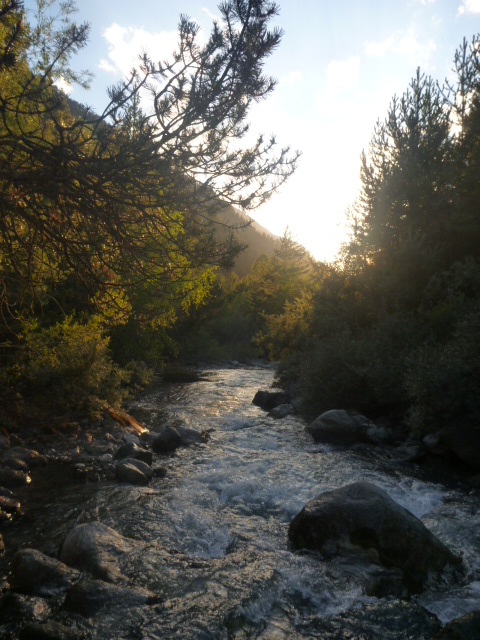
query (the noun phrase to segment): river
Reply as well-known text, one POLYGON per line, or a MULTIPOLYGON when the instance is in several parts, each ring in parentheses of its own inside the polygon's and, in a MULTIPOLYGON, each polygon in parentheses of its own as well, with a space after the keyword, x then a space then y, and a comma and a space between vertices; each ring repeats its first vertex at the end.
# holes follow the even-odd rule
POLYGON ((344 450, 315 444, 295 415, 276 421, 251 402, 256 390, 271 387, 274 369, 254 365, 203 370, 204 380, 195 383, 161 385, 132 403, 128 411, 149 425, 176 418, 189 427, 210 432, 208 443, 178 450, 174 455, 160 458, 167 470, 166 478, 156 478, 146 487, 106 482, 43 489, 39 486, 24 503, 31 517, 18 528, 16 544, 51 551, 75 524, 97 519, 124 535, 148 543, 142 552, 132 556, 128 573, 133 582, 161 596, 158 604, 126 609, 120 603, 83 623, 72 614, 63 614, 62 620, 87 629, 90 638, 193 639, 263 638, 382 639, 430 639, 439 625, 480 607, 480 520, 479 495, 460 483, 446 480, 420 467, 396 463, 375 447, 344 450), (462 555, 469 572, 463 585, 436 584, 408 601, 392 597, 379 599, 366 595, 365 586, 374 568, 340 559, 325 561, 315 554, 303 554, 289 550, 287 535, 289 523, 307 501, 324 491, 361 479, 374 482, 410 511, 455 552, 462 555))

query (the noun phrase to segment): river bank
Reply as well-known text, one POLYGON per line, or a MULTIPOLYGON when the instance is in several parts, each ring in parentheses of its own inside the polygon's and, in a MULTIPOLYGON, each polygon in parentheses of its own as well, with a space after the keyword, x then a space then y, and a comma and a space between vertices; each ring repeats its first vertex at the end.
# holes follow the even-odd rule
MULTIPOLYGON (((53 446, 50 433, 38 442, 38 465, 28 463, 32 483, 15 490, 25 514, 3 524, 7 548, 2 567, 6 573, 14 551, 31 547, 51 558, 59 558, 59 549, 76 526, 98 521, 134 543, 122 561, 127 585, 135 594, 129 611, 119 611, 112 600, 112 591, 95 591, 102 608, 86 615, 65 606, 65 594, 50 599, 9 591, 4 577, 4 604, 14 615, 4 637, 17 638, 21 630, 17 609, 28 609, 31 624, 57 623, 73 632, 83 633, 86 638, 257 638, 337 638, 361 636, 367 638, 431 638, 442 630, 442 625, 480 608, 479 496, 458 478, 444 479, 427 466, 386 457, 378 448, 360 446, 347 450, 315 443, 295 414, 277 419, 251 403, 257 389, 269 389, 273 378, 272 368, 240 367, 209 369, 198 383, 161 385, 137 398, 126 410, 158 435, 167 421, 199 435, 197 442, 165 453, 155 452, 152 439, 108 418, 96 426, 79 425, 53 446), (469 566, 466 581, 453 587, 436 584, 415 599, 380 599, 367 594, 366 586, 373 568, 336 559, 323 563, 313 556, 291 552, 288 542, 288 526, 305 504, 321 492, 360 480, 373 481, 419 518, 469 566), (126 445, 148 450, 152 457, 151 469, 157 469, 146 485, 118 481, 116 452, 126 445)), ((83 584, 76 592, 77 599, 93 597, 83 584)), ((13 449, 30 444, 13 440, 13 449)))

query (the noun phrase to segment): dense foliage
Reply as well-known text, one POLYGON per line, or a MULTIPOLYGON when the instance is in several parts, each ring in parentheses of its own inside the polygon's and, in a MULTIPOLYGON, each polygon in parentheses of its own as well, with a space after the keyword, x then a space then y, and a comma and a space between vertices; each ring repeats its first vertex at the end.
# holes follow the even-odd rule
POLYGON ((276 82, 262 73, 263 63, 279 44, 282 32, 268 27, 278 8, 267 0, 238 0, 220 4, 220 19, 203 45, 197 25, 183 15, 180 20, 178 49, 170 61, 155 63, 144 53, 132 75, 108 90, 109 102, 100 116, 72 103, 57 87, 59 80, 88 83, 88 74, 74 74, 69 65, 71 56, 87 45, 89 24, 78 25, 72 20, 73 2, 60 3, 55 17, 56 1, 38 0, 35 21, 29 22, 21 0, 0 0, 0 343, 3 404, 8 414, 8 398, 31 400, 38 410, 40 388, 51 390, 47 411, 94 408, 105 401, 117 401, 125 371, 119 369, 133 359, 158 363, 173 347, 167 331, 182 313, 203 301, 214 283, 216 269, 230 265, 239 248, 232 230, 219 236, 215 223, 225 206, 235 204, 246 209, 258 206, 293 172, 298 154, 276 149, 275 139, 258 138, 252 145, 245 144, 248 125, 246 118, 251 103, 267 98, 276 82))
POLYGON ((361 167, 362 191, 351 211, 351 235, 334 267, 318 266, 318 274, 311 287, 269 322, 281 356, 280 378, 284 385, 295 383, 303 399, 306 413, 311 416, 336 407, 359 410, 376 419, 383 417, 418 434, 450 425, 476 426, 480 419, 478 392, 480 385, 479 347, 480 295, 480 38, 476 37, 470 42, 464 41, 455 55, 456 84, 441 85, 418 71, 404 95, 393 98, 386 119, 377 123, 368 152, 363 154, 361 167))

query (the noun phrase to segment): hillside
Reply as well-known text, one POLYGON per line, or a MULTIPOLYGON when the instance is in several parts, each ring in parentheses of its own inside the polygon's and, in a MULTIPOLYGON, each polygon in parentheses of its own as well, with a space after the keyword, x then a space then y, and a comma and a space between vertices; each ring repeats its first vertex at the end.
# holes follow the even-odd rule
MULTIPOLYGON (((246 245, 246 247, 239 255, 235 261, 232 271, 242 278, 249 273, 253 265, 261 255, 271 256, 279 241, 279 237, 274 235, 251 218, 236 208, 229 206, 220 216, 224 224, 228 226, 236 229, 235 234, 242 245, 246 245)), ((218 232, 221 238, 224 233, 219 226, 218 232)))

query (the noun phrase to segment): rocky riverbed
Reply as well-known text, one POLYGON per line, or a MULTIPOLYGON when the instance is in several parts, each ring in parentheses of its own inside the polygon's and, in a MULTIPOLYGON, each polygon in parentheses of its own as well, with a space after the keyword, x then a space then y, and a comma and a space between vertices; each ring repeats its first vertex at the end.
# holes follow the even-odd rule
POLYGON ((163 385, 131 403, 128 414, 109 415, 97 424, 72 424, 62 433, 3 434, 0 444, 0 476, 7 486, 1 489, 2 530, 5 542, 0 610, 0 637, 15 639, 140 638, 379 638, 385 639, 476 638, 480 605, 480 526, 479 495, 470 485, 434 477, 418 458, 390 441, 390 434, 363 418, 339 414, 322 418, 306 430, 286 396, 268 391, 272 370, 254 366, 211 370, 202 381, 184 385, 163 385), (329 442, 333 418, 344 423, 349 443, 329 442), (416 543, 424 539, 424 552, 416 543))

